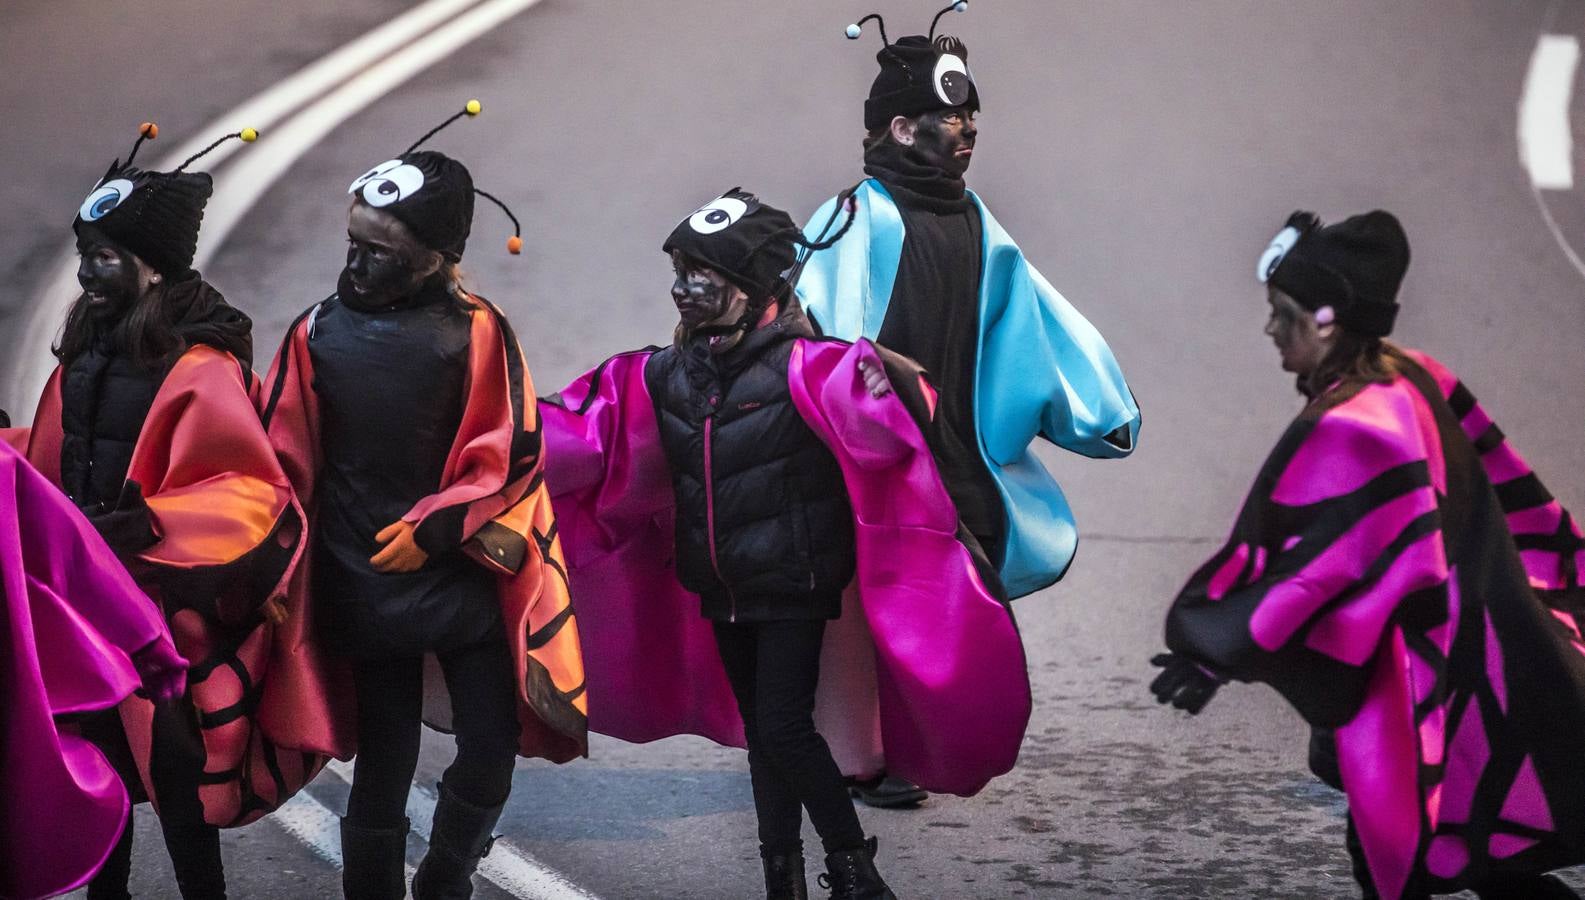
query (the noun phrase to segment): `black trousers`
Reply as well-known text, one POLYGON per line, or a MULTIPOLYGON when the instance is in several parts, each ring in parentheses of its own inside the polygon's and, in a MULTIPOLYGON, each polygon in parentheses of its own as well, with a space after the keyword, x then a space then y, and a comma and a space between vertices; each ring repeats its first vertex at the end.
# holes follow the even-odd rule
MULTIPOLYGON (((160 825, 177 880, 178 891, 185 900, 216 900, 225 896, 225 882, 218 829, 206 823, 198 789, 206 757, 195 710, 187 697, 176 700, 155 705, 151 736, 150 775, 158 806, 160 825)), ((143 795, 141 783, 118 712, 112 709, 86 717, 81 724, 82 735, 103 751, 122 778, 133 798, 143 795)), ((128 898, 134 826, 131 815, 115 849, 88 886, 88 900, 124 900, 128 898)))
MULTIPOLYGON (((402 822, 410 785, 418 760, 422 727, 423 660, 422 656, 355 661, 358 747, 347 817, 362 827, 388 827, 402 822)), ((447 788, 469 804, 489 808, 503 803, 509 795, 520 731, 516 710, 516 679, 507 641, 498 634, 491 640, 438 654, 452 706, 457 755, 442 777, 447 788)))
POLYGON ((841 774, 823 737, 814 729, 813 714, 825 621, 796 620, 749 623, 714 622, 715 638, 746 728, 749 763, 762 851, 789 852, 801 849, 802 809, 806 809, 827 853, 857 849, 863 845, 864 835, 841 774))

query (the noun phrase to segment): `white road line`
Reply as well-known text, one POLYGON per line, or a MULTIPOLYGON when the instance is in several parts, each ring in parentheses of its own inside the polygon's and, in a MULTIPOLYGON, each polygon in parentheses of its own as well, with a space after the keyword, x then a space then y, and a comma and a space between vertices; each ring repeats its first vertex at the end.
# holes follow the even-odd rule
MULTIPOLYGON (((321 59, 239 106, 161 160, 158 168, 170 168, 222 133, 244 127, 259 127, 263 137, 238 163, 215 173, 216 193, 208 208, 195 263, 200 268, 210 259, 245 213, 302 154, 342 121, 495 26, 537 4, 537 0, 431 0, 321 59), (317 95, 320 99, 290 119, 283 118, 317 95)), ((70 304, 78 294, 75 252, 68 247, 53 268, 54 273, 19 330, 19 351, 2 402, 18 422, 30 421, 36 398, 55 362, 48 350, 70 304)), ((235 143, 224 145, 203 161, 212 172, 225 157, 241 149, 235 143)))
POLYGON ((1573 140, 1570 122, 1570 107, 1580 55, 1579 41, 1574 35, 1541 35, 1532 56, 1519 109, 1519 144, 1521 161, 1529 173, 1533 185, 1540 190, 1571 190, 1574 184, 1573 161, 1573 140))
MULTIPOLYGON (((339 834, 339 817, 331 810, 306 791, 300 791, 273 813, 266 820, 282 828, 310 848, 318 856, 339 868, 341 864, 341 848, 339 834)), ((405 868, 405 881, 410 881, 415 868, 409 863, 405 868)))
MULTIPOLYGON (((596 896, 576 886, 559 873, 513 847, 503 839, 496 841, 489 854, 481 862, 478 873, 514 897, 538 900, 599 900, 596 896)), ((414 830, 427 841, 429 837, 436 801, 434 794, 429 789, 416 786, 410 791, 406 811, 414 830)), ((352 775, 352 764, 332 761, 326 771, 350 784, 352 775)))

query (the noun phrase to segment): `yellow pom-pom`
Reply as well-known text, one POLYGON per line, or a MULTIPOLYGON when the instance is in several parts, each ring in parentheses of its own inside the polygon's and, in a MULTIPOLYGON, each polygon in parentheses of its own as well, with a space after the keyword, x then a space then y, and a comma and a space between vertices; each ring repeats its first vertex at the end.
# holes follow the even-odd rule
POLYGON ((159 130, 157 124, 150 122, 145 122, 140 125, 139 131, 141 136, 151 140, 157 138, 159 130))
POLYGON ((523 244, 522 239, 518 236, 514 235, 507 240, 507 248, 509 253, 515 255, 520 255, 523 244))
POLYGON ((465 112, 470 116, 477 116, 482 110, 482 105, 478 99, 470 99, 465 105, 465 112))
POLYGON ((239 135, 240 140, 246 143, 251 143, 257 140, 259 135, 256 129, 252 128, 243 128, 239 135))

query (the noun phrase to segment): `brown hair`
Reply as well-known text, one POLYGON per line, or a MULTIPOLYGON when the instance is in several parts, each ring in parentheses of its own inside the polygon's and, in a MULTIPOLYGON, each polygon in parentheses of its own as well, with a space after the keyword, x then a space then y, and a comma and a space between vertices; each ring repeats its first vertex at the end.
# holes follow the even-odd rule
POLYGON ((1335 385, 1345 389, 1344 393, 1350 394, 1370 384, 1383 384, 1391 382, 1401 371, 1397 361, 1400 355, 1396 347, 1380 338, 1361 335, 1340 329, 1337 340, 1314 371, 1298 380, 1298 387, 1301 393, 1312 399, 1319 397, 1335 385))
POLYGON ((111 322, 106 322, 92 313, 87 293, 80 295, 70 308, 59 341, 51 350, 63 366, 67 366, 94 346, 108 327, 112 338, 138 367, 152 371, 160 369, 187 349, 187 341, 176 332, 176 325, 166 303, 167 281, 151 286, 124 315, 111 322))

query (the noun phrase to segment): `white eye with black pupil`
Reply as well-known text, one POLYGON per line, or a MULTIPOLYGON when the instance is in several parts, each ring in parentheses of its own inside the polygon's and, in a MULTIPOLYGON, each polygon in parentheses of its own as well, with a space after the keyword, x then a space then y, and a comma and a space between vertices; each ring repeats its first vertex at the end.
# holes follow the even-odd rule
POLYGON ((377 165, 366 172, 353 181, 348 189, 348 194, 355 194, 370 182, 401 165, 401 159, 391 159, 377 165))
POLYGON ((950 54, 944 54, 939 58, 934 71, 933 82, 938 98, 950 106, 962 106, 969 98, 972 82, 964 62, 960 57, 950 54))
POLYGON ((693 230, 704 235, 714 234, 736 223, 748 212, 748 205, 743 201, 734 197, 721 197, 701 208, 690 216, 688 223, 693 230))
POLYGON ((1296 244, 1300 237, 1300 232, 1295 228, 1290 226, 1285 228, 1277 234, 1262 255, 1257 265, 1257 277, 1262 284, 1267 283, 1286 256, 1296 244))
POLYGON ((131 181, 124 179, 114 179, 99 186, 85 199, 79 210, 79 217, 86 222, 96 221, 107 215, 133 193, 134 187, 131 181))
POLYGON ((361 197, 370 206, 380 208, 404 200, 418 192, 425 185, 425 178, 422 171, 412 165, 400 164, 394 167, 381 171, 361 187, 361 197))

